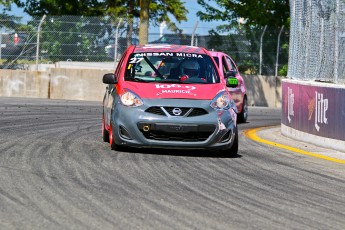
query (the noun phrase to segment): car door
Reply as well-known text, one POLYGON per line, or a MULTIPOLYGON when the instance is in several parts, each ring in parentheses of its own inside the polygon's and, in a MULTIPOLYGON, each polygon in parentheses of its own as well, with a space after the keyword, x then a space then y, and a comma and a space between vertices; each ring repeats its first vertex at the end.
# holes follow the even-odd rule
MULTIPOLYGON (((106 92, 104 98, 104 102, 103 104, 105 124, 108 126, 110 125, 112 108, 115 96, 116 93, 117 95, 116 87, 118 86, 115 84, 108 84, 106 87, 106 92)), ((123 66, 125 63, 126 51, 121 58, 116 68, 115 73, 115 78, 119 79, 122 67, 123 69, 124 67, 123 66)))
POLYGON ((240 74, 235 63, 233 61, 228 55, 224 55, 223 58, 223 64, 225 67, 226 71, 233 71, 233 69, 236 73, 236 77, 238 80, 238 86, 235 88, 233 88, 229 89, 234 100, 239 111, 240 113, 242 109, 242 107, 244 95, 242 92, 243 84, 243 79, 240 74))

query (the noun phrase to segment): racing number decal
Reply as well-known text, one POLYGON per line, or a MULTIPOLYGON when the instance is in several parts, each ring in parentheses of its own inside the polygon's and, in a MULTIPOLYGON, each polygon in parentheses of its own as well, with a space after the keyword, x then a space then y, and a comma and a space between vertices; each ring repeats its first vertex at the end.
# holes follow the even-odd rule
POLYGON ((139 63, 145 58, 140 57, 142 58, 138 58, 134 57, 135 58, 131 58, 129 62, 130 63, 132 64, 139 63))

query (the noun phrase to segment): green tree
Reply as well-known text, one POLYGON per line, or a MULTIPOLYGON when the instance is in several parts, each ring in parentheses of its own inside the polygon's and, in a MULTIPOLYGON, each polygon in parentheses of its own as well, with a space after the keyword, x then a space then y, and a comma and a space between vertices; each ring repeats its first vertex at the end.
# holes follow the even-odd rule
POLYGON ((0 5, 4 6, 3 7, 3 12, 0 13, 0 28, 10 29, 14 30, 13 29, 17 28, 19 23, 20 23, 21 17, 9 14, 9 13, 11 10, 11 5, 13 2, 13 0, 0 0, 0 5))
POLYGON ((1 5, 6 8, 10 8, 10 6, 13 1, 11 0, 0 0, 0 5, 1 5))
MULTIPOLYGON (((219 26, 210 32, 210 37, 209 48, 214 48, 228 53, 232 55, 238 63, 241 71, 250 73, 257 74, 259 69, 259 61, 260 39, 266 25, 267 29, 264 35, 263 54, 263 60, 264 66, 262 74, 274 74, 274 68, 276 55, 277 39, 280 29, 284 26, 288 31, 289 25, 289 0, 211 0, 216 4, 211 4, 211 1, 198 0, 198 4, 205 10, 196 12, 201 21, 224 21, 223 25, 219 26), (219 34, 228 34, 227 37, 219 34)), ((281 48, 284 56, 279 56, 287 61, 287 46, 282 45, 281 48)), ((286 32, 283 36, 287 37, 286 32)), ((285 44, 289 43, 285 40, 285 44)))
POLYGON ((198 4, 203 7, 206 11, 198 11, 197 14, 201 20, 206 21, 220 20, 226 22, 230 22, 230 24, 237 23, 240 18, 243 18, 246 24, 257 26, 266 26, 280 27, 284 25, 285 27, 289 27, 289 14, 290 16, 289 0, 207 0, 209 1, 201 0, 197 0, 198 4), (213 1, 217 4, 213 6, 208 2, 213 1))
MULTIPOLYGON (((108 2, 108 6, 107 10, 108 14, 118 18, 118 17, 127 19, 129 21, 134 21, 134 19, 139 19, 141 15, 145 21, 140 21, 140 28, 145 31, 140 34, 140 43, 147 43, 148 31, 149 24, 151 24, 158 27, 161 22, 165 21, 167 26, 170 30, 175 32, 180 33, 181 31, 177 26, 171 19, 173 16, 179 23, 187 20, 186 13, 187 15, 188 11, 181 0, 116 0, 108 2), (149 20, 145 20, 145 16, 149 16, 149 20)), ((131 38, 130 34, 133 30, 132 25, 129 24, 127 28, 127 38, 131 38)))
MULTIPOLYGON (((40 0, 38 5, 37 0, 1 0, 8 2, 13 2, 19 7, 23 8, 25 12, 32 16, 43 16, 44 14, 52 16, 65 15, 101 16, 110 16, 114 18, 123 18, 129 21, 133 22, 134 19, 139 19, 140 16, 140 0, 106 0, 102 1, 94 0, 40 0)), ((147 12, 141 12, 141 14, 145 14, 149 15, 150 23, 154 25, 158 25, 162 22, 165 21, 169 29, 176 32, 180 31, 174 22, 171 21, 171 16, 175 18, 177 22, 185 21, 187 20, 186 15, 188 11, 181 0, 145 0, 149 5, 149 7, 144 9, 147 12)), ((133 24, 128 23, 126 27, 127 37, 131 37, 134 30, 133 28, 133 24)))
POLYGON ((1 42, 4 46, 4 48, 1 48, 1 55, 3 66, 0 68, 10 68, 15 65, 21 59, 31 59, 35 51, 35 46, 31 44, 34 37, 35 36, 31 33, 33 29, 32 25, 26 25, 21 23, 22 17, 11 14, 12 6, 13 1, 7 0, 5 1, 0 1, 3 7, 3 10, 0 14, 0 18, 1 42))
POLYGON ((43 16, 44 14, 49 15, 55 16, 62 15, 72 15, 95 16, 100 16, 104 14, 104 3, 97 0, 40 0, 39 2, 36 0, 12 0, 17 6, 23 8, 25 13, 29 14, 31 16, 43 16))
POLYGON ((74 61, 105 61, 105 53, 104 46, 99 46, 98 42, 105 36, 106 31, 111 29, 111 25, 110 22, 98 17, 93 17, 73 16, 48 16, 42 25, 41 40, 41 49, 45 60, 56 61, 66 60, 70 59, 74 61))

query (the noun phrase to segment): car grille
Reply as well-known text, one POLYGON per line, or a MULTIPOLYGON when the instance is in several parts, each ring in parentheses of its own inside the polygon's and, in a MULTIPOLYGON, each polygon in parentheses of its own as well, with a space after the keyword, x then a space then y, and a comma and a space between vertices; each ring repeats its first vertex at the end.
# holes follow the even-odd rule
POLYGON ((151 107, 145 110, 145 112, 163 116, 167 116, 168 113, 171 116, 182 116, 191 117, 204 115, 208 113, 205 109, 199 108, 194 108, 176 107, 162 107, 154 106, 156 107, 151 107), (177 108, 181 110, 181 114, 177 115, 173 113, 173 110, 177 108))
POLYGON ((200 125, 194 124, 184 124, 162 123, 142 123, 142 122, 137 125, 142 134, 148 139, 162 141, 174 141, 189 142, 193 142, 204 141, 208 139, 210 135, 214 132, 216 128, 215 125, 204 124, 200 125))

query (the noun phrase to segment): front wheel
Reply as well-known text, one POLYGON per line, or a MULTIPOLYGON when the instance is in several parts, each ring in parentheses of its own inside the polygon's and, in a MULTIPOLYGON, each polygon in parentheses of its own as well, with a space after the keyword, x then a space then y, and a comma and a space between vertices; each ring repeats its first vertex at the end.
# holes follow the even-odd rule
POLYGON ((109 144, 109 133, 106 129, 105 126, 105 122, 104 117, 103 115, 102 124, 102 138, 104 142, 108 142, 109 144))
POLYGON ((242 109, 241 113, 238 114, 238 122, 241 123, 245 123, 247 121, 248 115, 248 104, 247 99, 248 98, 244 97, 242 105, 242 109))
POLYGON ((112 124, 110 124, 109 136, 109 140, 110 146, 112 150, 120 150, 121 148, 120 146, 115 143, 114 137, 112 124))
POLYGON ((234 130, 235 134, 234 141, 232 147, 228 149, 224 150, 222 150, 220 151, 221 155, 223 155, 227 157, 236 157, 238 153, 238 130, 236 126, 234 130))

